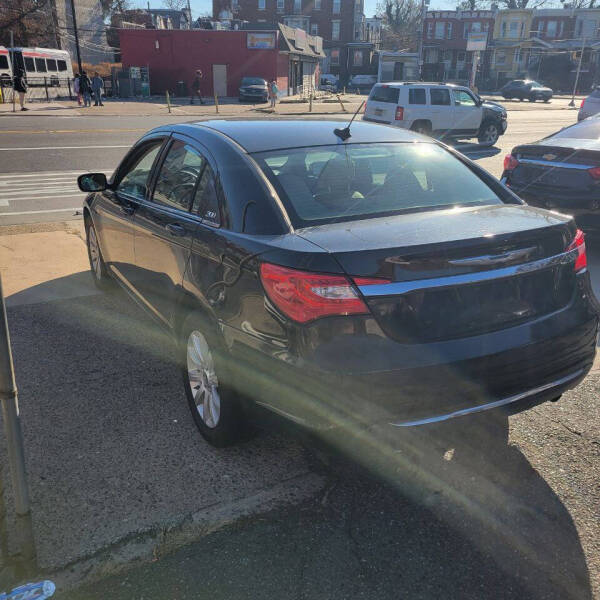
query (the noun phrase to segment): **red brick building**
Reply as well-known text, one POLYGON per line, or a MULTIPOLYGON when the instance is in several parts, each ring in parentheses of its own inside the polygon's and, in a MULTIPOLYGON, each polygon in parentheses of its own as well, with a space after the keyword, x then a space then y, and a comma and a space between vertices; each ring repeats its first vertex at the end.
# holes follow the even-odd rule
POLYGON ((373 54, 377 44, 368 41, 364 13, 364 0, 213 0, 213 18, 225 21, 236 18, 254 23, 282 23, 291 27, 302 29, 308 33, 322 37, 326 58, 323 65, 323 71, 339 75, 343 83, 354 73, 377 73, 373 54))
POLYGON ((203 73, 202 94, 210 96, 214 95, 233 97, 238 96, 241 79, 245 76, 261 77, 269 81, 275 79, 282 95, 298 93, 302 87, 316 84, 318 61, 323 56, 321 39, 284 26, 278 26, 274 29, 257 31, 191 30, 162 30, 120 29, 119 34, 123 67, 149 66, 151 93, 162 93, 166 90, 176 91, 181 80, 189 90, 196 70, 200 69, 203 73))
MULTIPOLYGON (((488 45, 491 41, 494 28, 495 12, 491 10, 459 11, 428 11, 424 22, 423 37, 423 80, 468 82, 472 66, 473 53, 466 50, 469 32, 488 32, 488 45)), ((487 51, 482 57, 480 69, 482 75, 490 65, 487 51)))

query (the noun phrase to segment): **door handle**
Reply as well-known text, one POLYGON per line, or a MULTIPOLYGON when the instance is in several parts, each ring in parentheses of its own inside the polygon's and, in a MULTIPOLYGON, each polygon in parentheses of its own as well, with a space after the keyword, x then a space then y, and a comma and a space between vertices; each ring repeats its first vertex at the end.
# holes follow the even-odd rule
POLYGON ((121 213, 122 213, 129 216, 133 215, 135 208, 134 206, 129 204, 125 205, 126 204, 120 204, 119 208, 121 213))
POLYGON ((166 229, 171 235, 176 236, 184 236, 186 232, 185 228, 181 225, 177 223, 170 223, 165 226, 166 229))

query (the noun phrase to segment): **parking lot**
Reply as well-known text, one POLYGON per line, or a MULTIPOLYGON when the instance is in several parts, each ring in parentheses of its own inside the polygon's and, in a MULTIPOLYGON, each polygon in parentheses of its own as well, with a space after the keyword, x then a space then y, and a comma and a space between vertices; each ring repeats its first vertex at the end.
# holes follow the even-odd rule
MULTIPOLYGON (((220 451, 205 445, 190 419, 170 341, 122 293, 98 294, 89 277, 80 217, 68 209, 82 199, 68 187, 40 199, 15 191, 3 198, 0 186, 0 221, 7 212, 0 234, 0 262, 7 301, 33 505, 34 532, 40 566, 64 584, 106 574, 133 560, 141 563, 126 576, 118 575, 73 593, 72 598, 192 597, 200 587, 214 598, 282 597, 375 598, 600 598, 600 451, 598 438, 600 366, 558 403, 548 403, 510 418, 509 444, 488 443, 485 438, 454 440, 436 451, 436 462, 427 464, 428 485, 418 487, 401 469, 407 463, 382 440, 359 440, 345 448, 362 466, 315 448, 297 432, 269 427, 238 447, 220 451)), ((111 169, 143 130, 183 117, 64 117, 59 126, 47 116, 0 119, 0 182, 36 174, 24 165, 27 156, 48 179, 87 169, 111 169)), ((577 112, 540 107, 509 112, 508 132, 493 149, 462 145, 458 148, 498 177, 503 159, 513 146, 540 138, 575 121, 577 112)), ((596 292, 600 296, 600 241, 590 237, 589 266, 596 292)))

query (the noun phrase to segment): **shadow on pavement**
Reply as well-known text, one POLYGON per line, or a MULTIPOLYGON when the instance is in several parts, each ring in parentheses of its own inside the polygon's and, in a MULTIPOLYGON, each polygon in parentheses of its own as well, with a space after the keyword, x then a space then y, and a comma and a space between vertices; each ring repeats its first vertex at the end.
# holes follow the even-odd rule
POLYGON ((517 448, 507 445, 507 418, 485 418, 452 428, 441 427, 419 441, 386 432, 365 442, 350 436, 335 441, 355 462, 291 436, 266 432, 234 448, 219 450, 208 447, 197 434, 188 411, 170 340, 121 293, 83 295, 89 289, 79 273, 12 296, 9 317, 32 497, 34 526, 41 566, 50 567, 90 554, 129 535, 207 506, 218 506, 311 470, 322 472, 329 483, 317 499, 258 518, 250 518, 164 557, 65 597, 70 598, 361 598, 592 598, 587 565, 573 520, 560 500, 517 448), (62 298, 44 303, 21 303, 36 297, 62 298))

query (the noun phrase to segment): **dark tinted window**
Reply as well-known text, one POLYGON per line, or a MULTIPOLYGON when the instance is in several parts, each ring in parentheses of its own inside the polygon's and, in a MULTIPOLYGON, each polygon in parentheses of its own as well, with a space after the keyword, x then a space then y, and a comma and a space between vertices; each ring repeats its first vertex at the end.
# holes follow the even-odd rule
POLYGON ((266 80, 260 78, 248 77, 244 77, 242 80, 241 84, 242 86, 247 85, 259 85, 266 86, 266 80))
POLYGON ((3 55, 0 55, 0 69, 8 69, 8 60, 7 56, 3 55))
POLYGON ((464 164, 442 148, 429 143, 409 144, 395 143, 381 144, 374 143, 306 148, 299 148, 254 154, 265 173, 277 188, 295 226, 300 227, 323 223, 365 218, 416 210, 429 210, 443 206, 491 204, 502 203, 497 195, 464 164))
POLYGON ((37 72, 47 72, 45 59, 41 58, 35 58, 35 64, 37 72))
POLYGON ((420 104, 422 105, 426 104, 426 93, 424 88, 415 88, 409 90, 409 104, 420 104))
POLYGON ((146 195, 150 172, 162 145, 162 140, 158 140, 144 145, 125 168, 125 174, 119 173, 120 181, 117 187, 118 191, 132 196, 139 199, 145 199, 146 195))
POLYGON ((450 94, 448 89, 435 88, 431 88, 430 91, 431 105, 450 105, 450 94))
POLYGON ((154 189, 153 201, 177 208, 188 210, 192 200, 197 180, 199 176, 204 162, 202 158, 194 149, 180 141, 175 141, 171 146, 166 157, 161 166, 154 189))
POLYGON ((563 138, 586 139, 600 140, 600 117, 593 117, 582 122, 566 128, 550 137, 553 138, 563 138))
POLYGON ((55 59, 46 59, 46 62, 48 71, 57 71, 57 63, 55 59))
POLYGON ((216 180, 212 168, 207 163, 198 186, 194 200, 193 209, 203 220, 211 224, 216 225, 220 225, 220 219, 219 200, 216 180))
POLYGON ((67 65, 65 60, 57 60, 57 63, 58 71, 67 71, 67 65))
POLYGON ((35 68, 34 59, 30 57, 25 57, 24 59, 25 67, 26 71, 35 72, 35 68))
POLYGON ((369 100, 374 101, 381 102, 385 102, 397 104, 399 97, 399 89, 390 87, 382 86, 375 86, 372 90, 370 95, 369 100))

